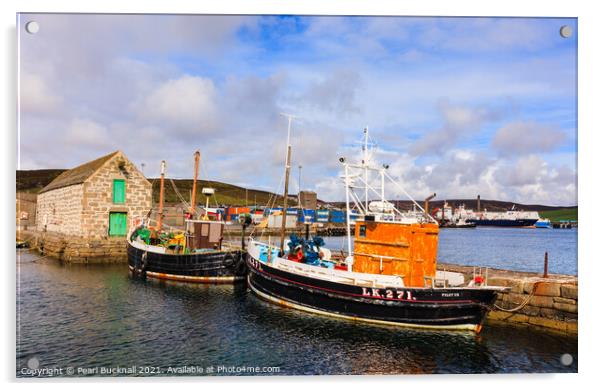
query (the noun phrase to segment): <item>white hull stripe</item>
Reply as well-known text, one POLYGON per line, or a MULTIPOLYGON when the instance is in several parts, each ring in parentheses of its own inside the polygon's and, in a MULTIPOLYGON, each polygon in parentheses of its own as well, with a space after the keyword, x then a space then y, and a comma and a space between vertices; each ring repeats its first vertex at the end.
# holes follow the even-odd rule
MULTIPOLYGON (((188 282, 210 282, 217 283, 215 282, 227 283, 236 281, 244 279, 244 276, 236 276, 214 277, 208 277, 190 276, 169 274, 165 273, 161 273, 146 271, 146 276, 152 278, 177 281, 188 282)), ((134 271, 134 267, 130 265, 129 266, 130 271, 134 271)))
POLYGON ((470 324, 448 325, 425 325, 406 323, 394 322, 344 315, 320 310, 304 306, 273 297, 258 290, 253 286, 249 277, 248 279, 248 283, 252 291, 260 297, 268 301, 284 306, 311 313, 327 316, 350 320, 386 325, 402 327, 428 329, 451 330, 461 330, 480 331, 480 325, 470 324))

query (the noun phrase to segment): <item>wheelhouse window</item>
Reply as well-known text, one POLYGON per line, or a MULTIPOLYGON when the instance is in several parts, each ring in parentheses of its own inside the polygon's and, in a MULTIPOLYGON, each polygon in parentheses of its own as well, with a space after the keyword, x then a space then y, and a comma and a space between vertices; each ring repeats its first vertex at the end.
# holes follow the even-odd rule
POLYGON ((125 180, 121 179, 115 179, 113 182, 113 203, 116 204, 124 204, 125 202, 125 180))
POLYGON ((364 225, 360 225, 359 228, 359 237, 366 237, 366 226, 364 225))

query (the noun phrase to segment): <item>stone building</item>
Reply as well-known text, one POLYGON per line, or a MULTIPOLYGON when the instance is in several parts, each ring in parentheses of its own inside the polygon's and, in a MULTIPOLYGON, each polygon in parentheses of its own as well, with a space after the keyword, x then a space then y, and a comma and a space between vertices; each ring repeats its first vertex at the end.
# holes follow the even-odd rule
POLYGON ((315 210, 317 207, 317 195, 315 192, 311 191, 301 191, 299 194, 299 200, 300 206, 304 208, 304 209, 308 209, 315 210))
POLYGON ((16 227, 17 231, 26 231, 31 229, 35 229, 36 225, 35 219, 36 215, 36 202, 37 196, 36 194, 21 192, 16 192, 16 227))
POLYGON ((152 207, 152 185, 121 151, 117 151, 62 173, 38 193, 36 222, 38 233, 53 233, 74 238, 99 239, 124 238, 130 227, 132 218, 145 216, 152 207))

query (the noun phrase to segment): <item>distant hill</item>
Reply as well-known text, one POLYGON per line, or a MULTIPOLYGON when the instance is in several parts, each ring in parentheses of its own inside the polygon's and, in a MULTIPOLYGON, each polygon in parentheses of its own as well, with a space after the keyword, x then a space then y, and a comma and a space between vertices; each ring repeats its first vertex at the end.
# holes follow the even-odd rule
MULTIPOLYGON (((266 191, 252 189, 248 189, 238 186, 215 181, 200 180, 197 184, 197 199, 199 203, 205 203, 205 197, 201 193, 203 188, 210 187, 215 189, 215 200, 212 196, 210 200, 210 205, 215 206, 216 202, 220 205, 228 205, 241 206, 258 204, 259 205, 266 205, 273 200, 274 194, 266 191)), ((18 192, 37 193, 59 175, 66 169, 44 169, 42 170, 18 170, 16 173, 16 189, 18 192)), ((192 186, 192 179, 174 179, 173 181, 182 197, 188 202, 190 201, 192 186)), ((165 181, 165 203, 179 203, 180 199, 176 193, 170 180, 167 178, 165 181)), ((160 183, 159 178, 147 178, 153 184, 153 201, 157 203, 159 199, 160 183)), ((283 196, 276 196, 276 204, 283 204, 283 196)), ((296 199, 296 195, 289 195, 289 202, 293 202, 292 199, 296 199)))
MULTIPOLYGON (((203 187, 211 187, 216 189, 215 198, 210 200, 210 205, 215 205, 216 201, 221 205, 243 206, 248 205, 267 205, 274 194, 266 191, 251 189, 216 181, 200 180, 197 186, 197 199, 199 203, 203 203, 205 199, 201 192, 203 187)), ((513 206, 518 210, 545 212, 541 216, 548 217, 547 212, 558 211, 549 215, 551 220, 563 219, 576 220, 577 212, 577 206, 552 206, 533 204, 522 204, 503 201, 481 199, 481 208, 490 211, 501 211, 510 210, 513 206)), ((61 169, 45 169, 43 170, 22 170, 16 172, 16 190, 20 192, 37 193, 45 186, 65 170, 61 169)), ((182 197, 189 202, 192 188, 192 179, 173 179, 175 184, 182 197)), ((165 202, 170 203, 176 203, 180 201, 169 179, 165 180, 165 202)), ((463 203, 466 208, 476 210, 476 198, 474 199, 447 199, 448 204, 457 207, 463 203)), ((148 178, 153 185, 153 201, 158 203, 160 182, 158 178, 148 178)), ((410 209, 412 205, 411 201, 402 200, 394 202, 399 209, 410 209)), ((444 200, 434 200, 430 202, 430 209, 439 208, 443 205, 444 200)), ((332 202, 326 204, 341 208, 345 206, 345 202, 332 202)), ((283 200, 282 196, 277 196, 276 205, 281 205, 283 200)), ((296 200, 296 195, 290 195, 290 201, 296 200)), ((327 203, 319 200, 318 205, 323 205, 327 203)))
POLYGON ((42 169, 38 170, 16 170, 16 189, 18 192, 37 193, 44 187, 66 170, 64 169, 42 169))
MULTIPOLYGON (((215 189, 215 199, 212 195, 209 202, 211 206, 215 206, 215 204, 228 206, 265 205, 274 202, 273 197, 276 197, 276 204, 283 204, 283 196, 276 196, 270 192, 252 189, 246 189, 242 187, 216 181, 200 180, 197 183, 197 203, 205 203, 206 198, 202 193, 202 188, 211 188, 215 189)), ((190 201, 193 183, 192 179, 173 179, 175 186, 182 197, 188 202, 190 201)), ((170 203, 177 203, 181 200, 176 193, 170 179, 165 179, 165 202, 170 203)), ((160 178, 148 178, 153 186, 153 201, 158 203, 160 188, 160 178)), ((294 197, 296 202, 296 196, 290 195, 289 202, 291 202, 291 197, 294 197)))

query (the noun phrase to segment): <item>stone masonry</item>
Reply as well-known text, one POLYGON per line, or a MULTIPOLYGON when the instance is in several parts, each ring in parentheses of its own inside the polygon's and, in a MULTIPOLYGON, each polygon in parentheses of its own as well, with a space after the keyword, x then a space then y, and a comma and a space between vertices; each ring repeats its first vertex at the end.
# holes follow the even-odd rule
MULTIPOLYGON (((489 312, 487 319, 493 321, 499 321, 540 327, 574 335, 578 334, 578 280, 577 276, 551 274, 547 278, 543 278, 540 273, 518 272, 496 269, 488 269, 487 285, 509 287, 509 291, 498 295, 495 308, 489 312)), ((439 264, 437 269, 462 273, 467 281, 472 279, 474 267, 445 264, 439 264)))
POLYGON ((152 188, 150 183, 143 175, 121 152, 117 151, 111 154, 68 171, 49 184, 38 196, 36 216, 37 233, 34 245, 45 254, 67 262, 113 262, 126 260, 126 244, 125 237, 109 237, 109 216, 111 212, 127 213, 127 230, 131 229, 134 219, 146 216, 152 206, 152 188), (125 202, 119 204, 113 203, 113 188, 115 179, 125 180, 125 202))
POLYGON ((112 159, 100 170, 83 183, 81 226, 82 236, 98 239, 108 239, 109 217, 109 212, 128 212, 128 231, 131 226, 131 219, 145 216, 150 210, 152 206, 151 201, 152 190, 151 185, 142 174, 133 164, 125 159, 112 159), (113 184, 113 179, 126 179, 126 204, 113 204, 112 200, 113 184))

